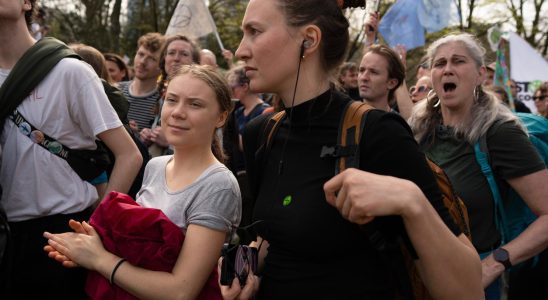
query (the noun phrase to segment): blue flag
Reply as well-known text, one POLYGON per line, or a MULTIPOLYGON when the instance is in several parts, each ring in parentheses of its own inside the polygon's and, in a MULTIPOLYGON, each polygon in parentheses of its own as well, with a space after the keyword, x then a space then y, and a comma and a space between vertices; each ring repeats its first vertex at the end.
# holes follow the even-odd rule
POLYGON ((422 46, 425 44, 425 35, 424 30, 418 18, 418 8, 420 4, 420 0, 399 0, 391 6, 380 22, 379 27, 379 31, 390 47, 394 47, 398 44, 402 44, 408 50, 422 46))
POLYGON ((448 26, 449 22, 451 19, 451 6, 452 0, 421 0, 419 5, 418 12, 418 17, 421 24, 429 33, 436 32, 448 26))

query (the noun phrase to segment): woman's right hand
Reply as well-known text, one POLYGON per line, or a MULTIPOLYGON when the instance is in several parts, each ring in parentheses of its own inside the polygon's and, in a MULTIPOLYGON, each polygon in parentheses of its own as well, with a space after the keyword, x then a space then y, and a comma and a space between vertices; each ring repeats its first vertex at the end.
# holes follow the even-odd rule
POLYGON ((241 288, 239 280, 237 276, 233 279, 231 286, 220 285, 222 295, 224 300, 244 300, 251 299, 257 292, 259 287, 260 279, 250 271, 250 273, 247 277, 246 285, 242 288, 241 288))
POLYGON ((410 181, 390 176, 385 176, 351 168, 345 170, 328 181, 324 185, 324 190, 327 202, 338 209, 342 216, 351 222, 359 224, 365 224, 371 221, 376 217, 380 216, 397 215, 404 217, 409 214, 415 213, 423 204, 422 200, 427 201, 425 197, 417 186, 410 181))
MULTIPOLYGON (((56 260, 61 263, 62 263, 63 266, 68 268, 79 267, 79 265, 72 261, 67 257, 48 244, 48 245, 44 246, 44 251, 46 251, 47 252, 49 257, 56 260)), ((79 233, 85 234, 87 233, 84 228, 81 222, 71 219, 69 222, 69 226, 74 232, 79 233)))
POLYGON ((49 252, 48 256, 60 262, 67 267, 73 267, 79 265, 92 270, 96 270, 96 264, 99 263, 99 258, 108 253, 103 246, 100 237, 93 227, 86 222, 81 222, 81 228, 72 222, 71 227, 78 232, 69 232, 57 234, 53 234, 48 232, 44 232, 44 237, 48 239, 48 243, 50 247, 45 247, 45 250, 49 252))

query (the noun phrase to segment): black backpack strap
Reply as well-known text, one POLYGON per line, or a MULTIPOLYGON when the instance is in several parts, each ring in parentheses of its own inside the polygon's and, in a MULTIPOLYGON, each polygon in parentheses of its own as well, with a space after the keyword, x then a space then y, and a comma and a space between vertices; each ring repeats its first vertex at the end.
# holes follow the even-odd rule
POLYGON ((81 58, 61 41, 50 37, 45 37, 28 49, 18 61, 0 88, 0 124, 4 124, 5 120, 50 72, 57 63, 62 59, 68 57, 81 58))

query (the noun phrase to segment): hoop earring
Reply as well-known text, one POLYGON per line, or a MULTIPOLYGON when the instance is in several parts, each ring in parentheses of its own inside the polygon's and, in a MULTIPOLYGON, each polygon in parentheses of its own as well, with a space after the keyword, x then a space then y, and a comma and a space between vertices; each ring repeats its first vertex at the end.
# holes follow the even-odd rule
POLYGON ((427 99, 429 99, 432 95, 432 93, 435 93, 433 89, 429 90, 429 92, 427 94, 427 99))
MULTIPOLYGON (((432 95, 436 93, 434 91, 432 88, 428 93, 426 99, 427 97, 427 101, 432 102, 429 100, 434 99, 435 95, 432 95)), ((437 102, 433 104, 433 106, 431 107, 437 108, 440 104, 440 100, 438 96, 437 102)))
POLYGON ((474 103, 477 103, 479 100, 479 91, 478 86, 475 86, 473 91, 474 103))

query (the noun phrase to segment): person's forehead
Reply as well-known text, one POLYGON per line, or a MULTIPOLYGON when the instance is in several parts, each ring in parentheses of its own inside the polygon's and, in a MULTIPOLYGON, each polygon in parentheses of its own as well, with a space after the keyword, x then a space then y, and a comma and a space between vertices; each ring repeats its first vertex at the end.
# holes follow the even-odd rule
POLYGON ((174 49, 190 49, 191 47, 190 43, 186 41, 182 40, 174 40, 169 44, 167 49, 169 50, 174 49))
POLYGON ((439 58, 444 58, 448 59, 452 57, 470 57, 470 55, 467 49, 462 43, 458 42, 450 42, 448 43, 440 46, 436 52, 434 58, 434 60, 441 59, 439 58))
POLYGON ((388 65, 388 63, 387 59, 383 56, 373 52, 369 52, 364 55, 360 64, 360 67, 372 67, 384 69, 387 69, 388 65))
POLYGON ((160 50, 159 50, 155 52, 150 51, 150 50, 143 45, 142 45, 138 48, 138 52, 137 50, 138 54, 139 52, 144 54, 150 56, 156 57, 159 56, 160 52, 160 50))
POLYGON ((251 0, 248 4, 244 17, 242 21, 242 27, 244 28, 255 25, 268 24, 277 23, 285 20, 281 10, 276 4, 276 0, 251 0))
POLYGON ((417 86, 426 85, 430 85, 430 80, 428 78, 424 77, 423 77, 419 79, 416 84, 417 86))
POLYGON ((347 69, 344 73, 344 75, 350 76, 358 74, 357 73, 357 68, 350 68, 352 69, 347 69))

